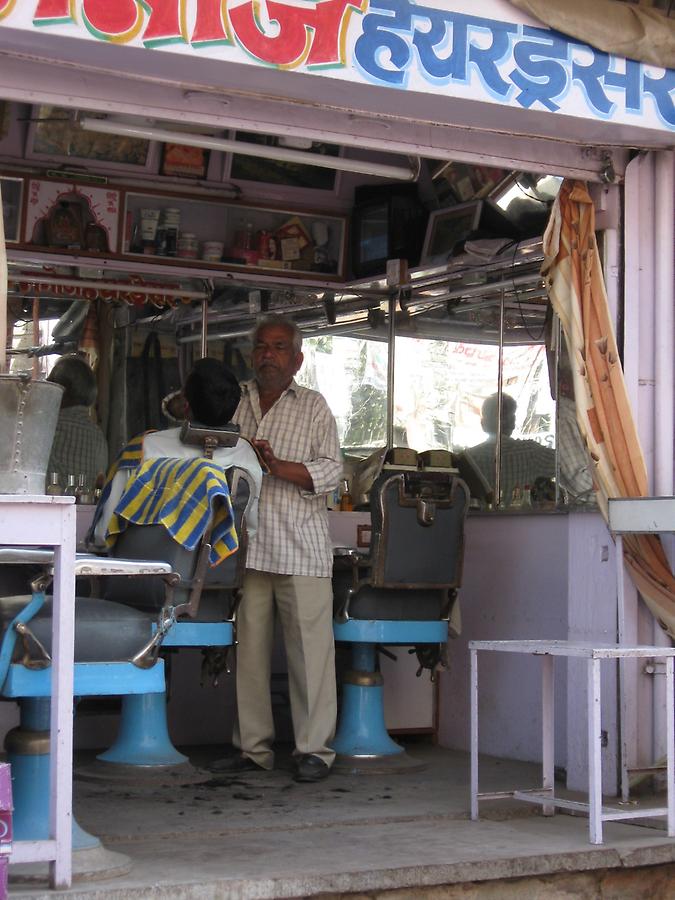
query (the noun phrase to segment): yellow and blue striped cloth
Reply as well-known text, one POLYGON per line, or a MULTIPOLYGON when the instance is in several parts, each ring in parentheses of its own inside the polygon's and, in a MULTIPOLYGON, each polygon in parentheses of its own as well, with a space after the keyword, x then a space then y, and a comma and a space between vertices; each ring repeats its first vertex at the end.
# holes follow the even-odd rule
POLYGON ((152 433, 155 429, 151 429, 136 436, 130 440, 120 452, 110 467, 99 499, 89 531, 89 539, 92 537, 105 508, 110 495, 113 479, 119 470, 135 470, 141 465, 143 457, 143 444, 146 434, 152 433))
POLYGON ((129 523, 141 525, 161 524, 180 545, 190 550, 195 549, 212 519, 210 565, 216 566, 238 549, 238 540, 229 488, 224 469, 201 456, 193 459, 158 458, 146 460, 130 478, 122 496, 114 511, 106 533, 106 541, 109 547, 129 523))

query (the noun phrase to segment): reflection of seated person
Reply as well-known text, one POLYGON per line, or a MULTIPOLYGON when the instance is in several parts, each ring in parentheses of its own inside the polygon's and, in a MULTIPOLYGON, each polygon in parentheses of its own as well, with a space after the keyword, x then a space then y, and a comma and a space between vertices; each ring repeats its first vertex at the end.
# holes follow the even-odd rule
POLYGON ((97 393, 96 377, 88 364, 81 356, 74 354, 60 357, 46 380, 62 385, 64 389, 47 471, 58 473, 61 484, 65 486, 68 475, 84 475, 86 487, 93 488, 98 476, 104 475, 108 467, 108 449, 106 439, 101 429, 91 418, 91 408, 96 401, 97 393))
POLYGON ((565 489, 570 503, 591 504, 595 503, 595 496, 591 471, 591 458, 580 432, 577 420, 572 374, 568 368, 561 367, 559 374, 558 389, 558 418, 557 441, 559 459, 561 487, 565 489))
MULTIPOLYGON (((141 465, 150 460, 185 460, 203 457, 203 450, 199 446, 183 443, 180 437, 181 427, 154 432, 149 432, 135 438, 125 447, 110 472, 94 521, 94 543, 99 547, 105 546, 108 527, 130 479, 137 474, 141 465)), ((207 427, 218 428, 229 424, 240 399, 240 387, 235 377, 225 364, 216 359, 204 358, 196 362, 186 379, 184 393, 188 421, 207 427)), ((240 437, 234 447, 216 447, 211 461, 223 470, 235 465, 244 470, 251 478, 252 497, 247 513, 247 527, 249 534, 255 532, 257 521, 257 505, 262 479, 262 473, 256 452, 248 441, 240 437)))
MULTIPOLYGON (((502 394, 501 440, 501 456, 500 479, 502 506, 508 506, 511 502, 516 485, 522 490, 526 486, 532 488, 536 479, 540 477, 552 478, 555 473, 555 451, 529 439, 518 440, 511 437, 516 423, 516 401, 510 395, 502 394)), ((477 465, 490 485, 494 488, 497 425, 498 413, 498 394, 488 396, 483 405, 481 423, 483 430, 489 435, 488 440, 465 451, 467 456, 477 465)))

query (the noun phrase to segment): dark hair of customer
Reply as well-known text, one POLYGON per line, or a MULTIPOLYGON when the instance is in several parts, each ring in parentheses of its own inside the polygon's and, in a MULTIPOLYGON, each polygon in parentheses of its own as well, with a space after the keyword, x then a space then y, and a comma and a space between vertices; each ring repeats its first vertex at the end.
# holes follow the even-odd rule
MULTIPOLYGON (((485 399, 482 408, 481 424, 483 429, 487 434, 495 436, 498 428, 498 394, 494 393, 485 399)), ((517 405, 515 399, 507 394, 502 394, 501 413, 502 413, 501 426, 501 433, 509 437, 514 430, 516 423, 516 415, 517 405)))
POLYGON ((46 381, 61 385, 64 389, 61 404, 61 408, 80 406, 90 407, 95 403, 97 395, 97 387, 96 378, 88 363, 81 357, 77 355, 68 355, 60 358, 53 367, 46 381))
POLYGON ((195 362, 185 382, 184 391, 190 410, 190 420, 206 426, 221 426, 229 423, 239 403, 241 391, 238 381, 230 369, 220 360, 206 357, 195 362))

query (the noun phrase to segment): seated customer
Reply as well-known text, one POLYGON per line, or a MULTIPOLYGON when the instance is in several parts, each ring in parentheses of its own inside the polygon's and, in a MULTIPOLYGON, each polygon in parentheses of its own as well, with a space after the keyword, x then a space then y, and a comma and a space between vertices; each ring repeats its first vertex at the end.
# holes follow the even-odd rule
POLYGON ((56 472, 63 487, 67 484, 67 475, 84 475, 86 487, 92 489, 99 475, 104 476, 108 467, 108 449, 106 439, 101 429, 91 418, 91 408, 96 401, 97 387, 95 375, 83 357, 74 354, 60 357, 46 380, 63 386, 64 390, 47 472, 56 472))
MULTIPOLYGON (((181 442, 181 426, 140 435, 127 444, 111 469, 94 519, 93 530, 93 542, 98 547, 106 546, 106 534, 129 481, 137 474, 142 464, 155 459, 189 460, 204 456, 201 447, 181 442)), ((188 421, 207 427, 221 427, 229 424, 240 399, 240 387, 235 377, 223 362, 211 358, 202 358, 196 362, 187 377, 184 388, 188 421)), ((251 478, 253 495, 247 513, 247 526, 249 534, 255 531, 257 523, 257 505, 262 479, 262 472, 256 451, 246 439, 239 437, 234 447, 217 447, 213 453, 212 462, 224 470, 232 466, 242 468, 251 478)))
MULTIPOLYGON (((514 489, 517 485, 521 490, 526 486, 532 487, 536 479, 540 477, 552 478, 555 473, 555 451, 529 439, 518 440, 511 437, 516 423, 516 400, 508 394, 502 394, 501 441, 501 457, 500 476, 502 505, 507 506, 511 504, 514 489)), ((494 488, 495 476, 496 438, 498 426, 498 394, 493 394, 483 402, 481 424, 483 429, 489 436, 487 440, 477 446, 468 448, 465 453, 480 469, 488 483, 494 488)))

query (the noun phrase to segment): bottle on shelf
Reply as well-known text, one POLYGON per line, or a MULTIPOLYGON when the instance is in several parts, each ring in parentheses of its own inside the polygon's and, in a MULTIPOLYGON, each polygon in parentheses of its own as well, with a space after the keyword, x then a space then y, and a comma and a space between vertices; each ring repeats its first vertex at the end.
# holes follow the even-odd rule
POLYGON ((529 484, 525 484, 523 488, 522 502, 521 505, 524 508, 532 508, 532 498, 531 487, 529 484))
POLYGON ((73 474, 68 474, 66 484, 64 491, 63 490, 64 495, 77 497, 77 485, 76 476, 73 474))
POLYGON ((253 225, 251 221, 248 221, 245 226, 243 237, 243 249, 249 251, 254 248, 254 238, 253 225))
POLYGON ((342 484, 342 488, 340 500, 340 511, 353 511, 353 499, 350 490, 348 479, 343 479, 342 484))
POLYGON ((59 480, 59 476, 57 472, 51 472, 48 476, 46 487, 46 494, 52 496, 57 496, 62 494, 62 487, 59 480))
POLYGON ((93 504, 93 496, 84 474, 79 474, 77 480, 76 495, 76 503, 83 504, 93 504))

